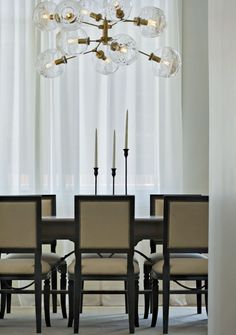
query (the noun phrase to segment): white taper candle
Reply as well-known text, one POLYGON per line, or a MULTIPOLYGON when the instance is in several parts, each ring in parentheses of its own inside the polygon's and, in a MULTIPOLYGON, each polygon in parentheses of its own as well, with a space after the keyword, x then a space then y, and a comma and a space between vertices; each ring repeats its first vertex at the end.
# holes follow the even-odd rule
POLYGON ((95 130, 95 155, 94 166, 95 168, 98 167, 98 144, 97 131, 97 127, 95 130))
POLYGON ((126 115, 125 130, 125 145, 124 149, 128 149, 128 110, 126 111, 126 115))
POLYGON ((112 164, 112 168, 113 168, 117 167, 115 166, 116 154, 116 133, 114 129, 113 136, 113 157, 112 164))

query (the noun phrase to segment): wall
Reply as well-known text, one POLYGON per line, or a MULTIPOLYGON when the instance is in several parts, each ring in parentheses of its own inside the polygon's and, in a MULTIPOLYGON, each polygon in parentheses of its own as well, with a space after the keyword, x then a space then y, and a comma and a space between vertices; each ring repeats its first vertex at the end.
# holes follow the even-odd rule
POLYGON ((235 259, 236 251, 236 138, 236 68, 235 64, 236 54, 236 45, 235 40, 236 22, 235 18, 236 6, 236 0, 228 0, 226 5, 226 2, 222 0, 209 0, 209 57, 210 73, 209 77, 210 89, 210 258, 209 277, 210 281, 209 286, 209 335, 220 335, 225 334, 234 335, 236 332, 236 292, 235 288, 236 278, 236 263, 235 259))
POLYGON ((208 86, 208 11, 207 0, 183 0, 183 51, 182 55, 183 61, 183 149, 183 191, 187 193, 199 193, 208 194, 208 151, 209 143, 208 139, 209 129, 209 117, 208 86))

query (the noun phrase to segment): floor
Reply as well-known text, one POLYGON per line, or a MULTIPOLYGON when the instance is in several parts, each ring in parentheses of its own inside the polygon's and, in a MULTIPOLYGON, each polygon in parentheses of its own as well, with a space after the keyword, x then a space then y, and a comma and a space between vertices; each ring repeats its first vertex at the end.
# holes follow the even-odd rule
MULTIPOLYGON (((80 335, 124 335, 129 334, 127 317, 124 313, 124 308, 118 307, 85 307, 81 319, 80 335)), ((169 335, 185 335, 207 335, 207 318, 205 311, 200 315, 196 315, 196 308, 190 307, 172 307, 170 311, 170 322, 169 335)), ((4 320, 0 320, 0 334, 5 335, 9 334, 14 335, 31 335, 35 333, 34 311, 32 308, 22 307, 15 307, 10 315, 8 314, 4 320)), ((46 328, 43 321, 42 333, 53 335, 55 334, 60 335, 74 334, 72 328, 67 328, 67 322, 61 318, 60 313, 52 315, 52 328, 46 328)), ((157 327, 152 329, 150 326, 150 318, 147 320, 142 319, 142 315, 140 315, 140 327, 136 329, 136 334, 144 335, 151 334, 159 335, 162 334, 162 320, 161 309, 157 327)))

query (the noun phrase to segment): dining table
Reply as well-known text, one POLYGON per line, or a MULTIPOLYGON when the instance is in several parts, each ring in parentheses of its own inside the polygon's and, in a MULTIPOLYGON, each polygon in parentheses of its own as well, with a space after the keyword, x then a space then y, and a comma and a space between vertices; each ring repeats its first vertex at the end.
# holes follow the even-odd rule
MULTIPOLYGON (((42 239, 47 241, 54 240, 69 240, 74 241, 75 229, 75 218, 71 217, 49 216, 51 217, 42 217, 42 239)), ((163 234, 163 216, 143 216, 141 217, 135 217, 134 224, 134 238, 135 244, 143 240, 148 240, 153 239, 157 240, 162 244, 163 234)))

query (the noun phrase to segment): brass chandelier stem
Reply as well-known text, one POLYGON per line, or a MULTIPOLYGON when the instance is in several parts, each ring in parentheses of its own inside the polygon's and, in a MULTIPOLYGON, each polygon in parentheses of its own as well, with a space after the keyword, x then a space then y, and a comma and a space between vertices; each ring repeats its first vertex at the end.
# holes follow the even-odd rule
POLYGON ((108 21, 105 17, 103 20, 103 24, 98 27, 103 30, 103 34, 101 38, 102 43, 105 45, 109 44, 107 43, 111 40, 111 36, 110 38, 108 32, 112 27, 109 23, 111 21, 108 21))

